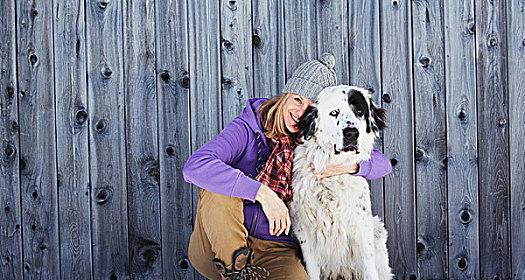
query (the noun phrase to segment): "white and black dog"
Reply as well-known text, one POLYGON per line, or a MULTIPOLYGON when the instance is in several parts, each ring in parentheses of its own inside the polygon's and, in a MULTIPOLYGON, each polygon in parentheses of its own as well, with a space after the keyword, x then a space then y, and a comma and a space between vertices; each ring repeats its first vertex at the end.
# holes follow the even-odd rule
POLYGON ((311 169, 310 163, 320 172, 329 163, 350 165, 370 158, 373 145, 379 131, 385 127, 385 111, 373 104, 369 90, 353 86, 340 85, 326 88, 320 92, 315 104, 306 110, 299 124, 305 141, 295 149, 292 186, 294 194, 293 199, 289 204, 294 233, 300 242, 307 271, 310 279, 362 279, 371 280, 392 278, 386 245, 387 233, 379 217, 371 214, 370 190, 367 181, 363 177, 346 174, 322 179, 318 179, 311 169))

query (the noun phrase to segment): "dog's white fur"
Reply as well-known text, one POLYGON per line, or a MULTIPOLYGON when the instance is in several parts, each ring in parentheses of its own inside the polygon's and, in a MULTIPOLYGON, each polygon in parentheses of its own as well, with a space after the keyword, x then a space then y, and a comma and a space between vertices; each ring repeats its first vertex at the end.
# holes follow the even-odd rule
POLYGON ((358 117, 348 102, 348 93, 354 89, 364 95, 370 111, 371 95, 366 89, 342 85, 324 89, 319 95, 316 103, 317 109, 316 128, 312 138, 306 141, 295 149, 292 186, 295 195, 289 205, 294 233, 300 242, 308 274, 311 279, 362 279, 371 280, 392 278, 386 245, 387 233, 379 217, 372 215, 369 186, 363 177, 346 174, 318 180, 310 168, 311 162, 319 172, 329 163, 350 164, 369 159, 378 129, 366 133, 366 120, 362 117, 358 117), (342 129, 349 124, 355 126, 359 130, 358 145, 358 154, 343 152, 337 154, 333 151, 343 149, 342 129), (337 120, 330 112, 339 109, 337 120))

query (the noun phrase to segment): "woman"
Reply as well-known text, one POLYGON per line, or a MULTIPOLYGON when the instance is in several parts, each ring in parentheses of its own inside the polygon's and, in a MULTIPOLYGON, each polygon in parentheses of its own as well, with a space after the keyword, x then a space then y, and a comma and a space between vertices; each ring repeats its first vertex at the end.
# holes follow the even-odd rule
MULTIPOLYGON (((331 54, 324 54, 320 60, 309 61, 299 66, 285 86, 284 94, 270 99, 257 98, 249 99, 243 112, 226 127, 222 132, 192 155, 185 164, 183 174, 186 181, 200 187, 195 226, 190 241, 188 252, 189 258, 195 269, 209 279, 233 279, 251 273, 271 279, 307 279, 306 271, 301 263, 300 248, 296 240, 290 233, 290 219, 287 208, 283 200, 289 192, 288 186, 291 179, 291 159, 294 145, 299 137, 298 121, 314 98, 323 88, 337 84, 333 67, 335 60, 331 54), (282 182, 268 181, 268 173, 276 172, 282 182), (279 166, 279 161, 274 159, 280 159, 283 166, 279 166), (271 160, 265 165, 270 156, 271 160)), ((320 176, 331 176, 346 173, 355 174, 370 179, 382 178, 392 170, 389 161, 379 150, 374 150, 370 160, 351 167, 331 166, 320 172, 320 176)))

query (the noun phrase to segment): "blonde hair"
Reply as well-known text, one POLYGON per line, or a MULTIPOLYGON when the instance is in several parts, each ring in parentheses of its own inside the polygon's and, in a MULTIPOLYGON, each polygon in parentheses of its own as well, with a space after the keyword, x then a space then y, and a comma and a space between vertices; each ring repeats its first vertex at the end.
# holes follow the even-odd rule
POLYGON ((271 139, 277 139, 284 136, 289 135, 294 136, 294 138, 299 137, 298 133, 292 133, 286 128, 284 112, 284 105, 290 96, 289 92, 286 92, 282 95, 274 96, 269 100, 262 104, 258 109, 260 113, 261 118, 261 122, 265 137, 271 139))

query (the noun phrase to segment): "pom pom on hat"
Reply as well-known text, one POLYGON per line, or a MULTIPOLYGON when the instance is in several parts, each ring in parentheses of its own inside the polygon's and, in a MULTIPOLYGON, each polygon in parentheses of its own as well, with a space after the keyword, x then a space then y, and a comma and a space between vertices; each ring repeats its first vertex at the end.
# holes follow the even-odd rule
POLYGON ((332 54, 328 53, 323 53, 321 56, 321 58, 319 60, 322 64, 326 66, 327 68, 332 69, 335 67, 335 58, 332 54))

